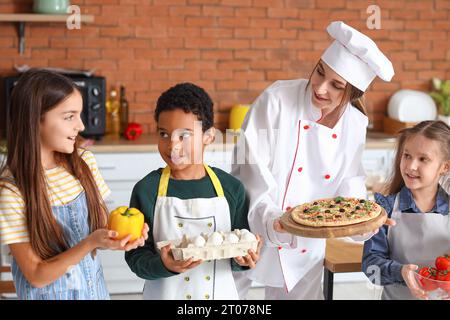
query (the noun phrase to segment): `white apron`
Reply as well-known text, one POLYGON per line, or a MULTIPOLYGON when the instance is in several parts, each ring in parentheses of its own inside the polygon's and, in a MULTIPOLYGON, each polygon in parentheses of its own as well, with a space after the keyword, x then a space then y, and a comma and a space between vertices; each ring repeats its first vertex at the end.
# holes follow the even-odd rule
POLYGON ((273 244, 273 220, 291 207, 316 199, 339 196, 365 197, 366 193, 361 158, 364 147, 367 122, 367 117, 348 104, 345 111, 334 128, 329 128, 318 123, 322 112, 311 103, 311 87, 306 88, 307 80, 299 80, 278 81, 265 91, 255 102, 249 112, 242 129, 243 134, 235 149, 235 155, 238 161, 244 150, 246 154, 245 161, 233 166, 233 174, 241 180, 246 188, 250 198, 249 223, 252 231, 264 235, 265 245, 261 252, 261 258, 256 267, 246 273, 250 279, 271 287, 284 287, 287 292, 294 291, 299 293, 296 299, 318 299, 323 298, 320 288, 325 252, 325 240, 299 237, 291 237, 289 246, 273 244), (300 285, 304 290, 293 289, 300 285))
MULTIPOLYGON (((399 209, 399 200, 397 195, 394 205, 393 212, 391 218, 396 221, 396 226, 388 229, 388 240, 390 248, 390 258, 402 264, 414 264, 420 267, 427 266, 434 266, 436 257, 445 253, 450 252, 450 216, 436 213, 427 213, 423 214, 413 213, 402 213, 399 209)), ((405 300, 416 299, 411 293, 406 285, 398 284, 385 285, 382 296, 382 300, 405 300)))
MULTIPOLYGON (((196 236, 203 232, 208 233, 215 231, 231 231, 230 210, 220 182, 216 175, 207 165, 204 166, 214 186, 217 196, 213 198, 200 198, 183 200, 178 198, 166 196, 170 175, 170 168, 166 167, 163 171, 160 181, 154 219, 153 232, 155 244, 160 241, 179 239, 185 234, 189 237, 196 236)), ((222 299, 239 299, 232 275, 230 259, 221 260, 205 261, 198 266, 184 273, 169 277, 156 280, 146 280, 144 288, 144 299, 158 300, 163 299, 195 300, 222 299)))

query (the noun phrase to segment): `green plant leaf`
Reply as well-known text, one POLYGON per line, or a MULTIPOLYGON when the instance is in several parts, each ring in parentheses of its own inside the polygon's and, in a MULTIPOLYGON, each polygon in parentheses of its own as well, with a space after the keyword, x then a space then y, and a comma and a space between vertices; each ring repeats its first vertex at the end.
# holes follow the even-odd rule
POLYGON ((446 116, 450 116, 450 98, 447 97, 441 105, 443 110, 443 114, 446 116))
POLYGON ((448 97, 450 94, 450 80, 448 80, 444 82, 441 87, 441 92, 448 97))
POLYGON ((442 83, 442 81, 438 78, 434 77, 433 79, 432 77, 432 82, 433 88, 437 91, 439 91, 441 87, 442 83))
POLYGON ((435 92, 431 92, 430 95, 438 104, 444 103, 443 102, 445 98, 441 93, 435 92))

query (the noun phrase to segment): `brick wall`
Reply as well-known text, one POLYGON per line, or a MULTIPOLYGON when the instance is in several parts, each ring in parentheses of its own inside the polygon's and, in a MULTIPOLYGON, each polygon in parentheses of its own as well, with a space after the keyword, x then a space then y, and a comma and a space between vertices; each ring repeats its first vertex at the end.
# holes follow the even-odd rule
MULTIPOLYGON (((82 13, 95 15, 95 23, 82 25, 81 30, 67 30, 64 23, 27 23, 26 28, 26 52, 19 56, 16 26, 12 23, 0 22, 0 75, 11 74, 13 65, 47 66, 89 69, 98 67, 98 74, 107 77, 108 85, 123 83, 127 89, 131 112, 130 119, 142 123, 147 131, 154 132, 153 113, 155 102, 160 93, 176 83, 188 80, 204 87, 215 101, 216 125, 222 130, 227 127, 229 109, 236 103, 251 103, 264 88, 277 79, 308 77, 314 65, 330 41, 325 29, 330 21, 342 20, 371 36, 394 63, 396 74, 391 84, 376 80, 368 91, 367 104, 375 129, 381 130, 388 99, 397 89, 406 88, 428 90, 430 77, 450 78, 450 0, 394 1, 320 0, 72 0, 70 3, 79 5, 82 13), (377 4, 381 10, 381 30, 367 30, 367 6, 377 4)), ((31 12, 32 0, 0 0, 0 13, 31 12)))

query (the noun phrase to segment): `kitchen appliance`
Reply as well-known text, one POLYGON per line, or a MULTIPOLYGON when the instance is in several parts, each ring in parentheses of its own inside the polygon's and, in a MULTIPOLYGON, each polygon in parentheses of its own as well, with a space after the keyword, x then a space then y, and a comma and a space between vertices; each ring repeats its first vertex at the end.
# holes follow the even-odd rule
MULTIPOLYGON (((82 94, 83 100, 83 108, 81 116, 85 129, 84 131, 80 133, 83 137, 88 138, 99 139, 104 136, 105 132, 106 112, 105 104, 106 94, 106 81, 104 77, 93 76, 89 77, 78 75, 73 75, 65 74, 65 76, 71 79, 76 85, 82 94)), ((11 93, 19 78, 19 76, 4 77, 4 105, 6 108, 6 126, 8 125, 10 112, 12 112, 10 105, 11 93)))
POLYGON ((234 131, 239 131, 242 125, 246 115, 250 107, 249 105, 238 104, 238 105, 233 106, 230 112, 229 127, 229 129, 236 130, 234 131))
POLYGON ((434 101, 429 95, 423 92, 414 90, 404 89, 396 92, 390 99, 388 105, 388 116, 393 119, 403 122, 418 122, 428 120, 435 120, 437 115, 437 109, 434 101))

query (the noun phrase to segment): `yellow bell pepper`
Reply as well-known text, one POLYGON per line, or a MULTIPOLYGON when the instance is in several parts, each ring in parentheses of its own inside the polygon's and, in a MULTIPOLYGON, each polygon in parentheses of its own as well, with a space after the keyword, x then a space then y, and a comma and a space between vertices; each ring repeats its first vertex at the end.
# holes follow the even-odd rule
POLYGON ((108 229, 118 232, 118 234, 115 238, 116 240, 120 240, 124 238, 129 234, 131 234, 130 241, 134 241, 142 236, 142 232, 144 225, 144 216, 138 209, 134 208, 129 208, 125 206, 121 206, 112 211, 109 217, 108 222, 108 229))

